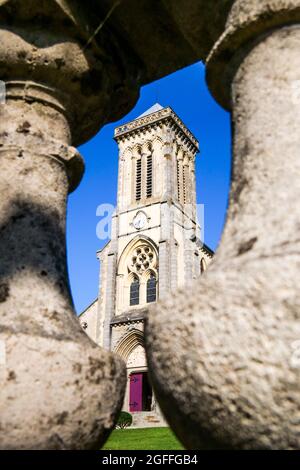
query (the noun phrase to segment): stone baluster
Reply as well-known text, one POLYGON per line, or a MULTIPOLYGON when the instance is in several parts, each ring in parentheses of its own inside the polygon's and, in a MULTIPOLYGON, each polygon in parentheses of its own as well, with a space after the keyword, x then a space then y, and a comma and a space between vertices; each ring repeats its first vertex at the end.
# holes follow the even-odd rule
POLYGON ((225 30, 209 56, 207 66, 207 77, 210 88, 218 101, 232 112, 233 130, 233 171, 229 210, 221 245, 211 266, 199 280, 151 309, 146 327, 146 342, 148 362, 154 387, 160 406, 176 433, 188 448, 298 449, 300 445, 300 365, 299 356, 300 322, 299 272, 300 266, 300 247, 299 240, 300 210, 298 202, 300 198, 300 135, 299 131, 300 105, 300 1, 250 0, 235 2, 229 15, 225 30))
MULTIPOLYGON (((133 105, 136 96, 133 77, 128 90, 121 55, 114 64, 110 51, 101 46, 101 41, 88 43, 89 24, 84 25, 83 7, 80 20, 76 16, 75 1, 70 17, 58 2, 19 2, 19 9, 10 8, 11 1, 1 2, 0 9, 2 21, 0 31, 0 76, 6 86, 6 102, 0 105, 0 193, 0 341, 2 354, 0 363, 1 449, 44 449, 99 448, 113 426, 117 414, 121 407, 126 381, 125 368, 121 360, 97 347, 82 330, 74 313, 67 276, 65 240, 65 226, 67 194, 79 184, 84 168, 82 158, 72 145, 79 145, 94 135, 102 124, 113 117, 120 117, 133 105)), ((110 47, 114 38, 102 36, 103 43, 110 47)))

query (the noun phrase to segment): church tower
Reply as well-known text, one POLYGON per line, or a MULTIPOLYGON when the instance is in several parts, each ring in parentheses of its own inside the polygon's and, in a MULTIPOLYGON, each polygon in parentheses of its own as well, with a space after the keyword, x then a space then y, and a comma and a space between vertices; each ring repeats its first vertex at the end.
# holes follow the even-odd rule
POLYGON ((119 147, 119 164, 117 206, 112 219, 111 241, 97 254, 101 264, 99 298, 86 312, 81 315, 81 323, 86 325, 87 332, 98 344, 121 355, 127 364, 128 385, 123 409, 133 412, 159 412, 156 405, 148 379, 144 345, 143 324, 147 309, 151 303, 163 298, 178 287, 187 284, 200 275, 212 257, 211 249, 200 243, 201 229, 197 222, 195 176, 195 160, 199 147, 198 142, 171 108, 156 104, 143 114, 131 122, 116 128, 114 137, 119 147))

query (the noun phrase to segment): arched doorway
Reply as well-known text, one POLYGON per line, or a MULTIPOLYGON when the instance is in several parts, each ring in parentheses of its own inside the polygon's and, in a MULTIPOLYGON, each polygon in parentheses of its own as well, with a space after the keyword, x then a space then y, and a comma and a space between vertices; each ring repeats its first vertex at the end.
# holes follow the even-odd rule
POLYGON ((139 412, 145 412, 153 410, 154 402, 153 393, 148 374, 144 344, 143 332, 139 330, 134 329, 124 337, 117 346, 116 351, 126 362, 127 370, 127 386, 124 404, 124 408, 132 413, 139 412))

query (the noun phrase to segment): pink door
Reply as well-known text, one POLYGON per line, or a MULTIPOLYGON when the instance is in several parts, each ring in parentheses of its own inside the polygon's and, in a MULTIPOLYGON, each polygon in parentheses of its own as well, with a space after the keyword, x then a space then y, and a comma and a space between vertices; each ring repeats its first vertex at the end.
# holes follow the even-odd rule
POLYGON ((130 412, 135 412, 142 411, 142 382, 143 374, 141 373, 137 373, 135 374, 131 374, 130 377, 130 383, 129 404, 129 408, 130 412))

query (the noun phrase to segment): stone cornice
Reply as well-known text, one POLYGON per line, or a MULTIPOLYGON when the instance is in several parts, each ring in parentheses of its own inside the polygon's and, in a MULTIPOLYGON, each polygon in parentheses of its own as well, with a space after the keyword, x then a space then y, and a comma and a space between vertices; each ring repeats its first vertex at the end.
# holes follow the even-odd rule
POLYGON ((197 140, 184 124, 177 114, 173 111, 171 107, 167 107, 160 110, 129 122, 115 128, 114 137, 117 142, 122 139, 135 134, 139 131, 145 128, 150 127, 158 123, 158 122, 165 121, 176 127, 183 135, 188 141, 192 148, 197 152, 199 151, 199 144, 197 140))
POLYGON ((207 245, 203 244, 201 247, 201 252, 206 254, 209 258, 213 258, 214 254, 214 253, 207 245))
POLYGON ((112 328, 113 327, 123 325, 127 325, 134 323, 143 323, 145 319, 145 317, 143 316, 139 316, 135 317, 129 317, 129 319, 127 319, 123 317, 117 318, 113 318, 110 323, 112 328))
POLYGON ((145 308, 140 308, 125 312, 120 315, 117 315, 112 318, 110 323, 112 327, 113 326, 114 326, 122 324, 128 324, 134 322, 134 323, 139 322, 143 322, 148 311, 147 307, 143 307, 145 308))

